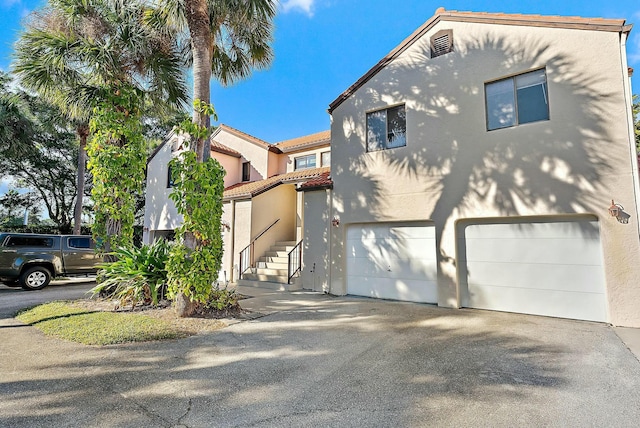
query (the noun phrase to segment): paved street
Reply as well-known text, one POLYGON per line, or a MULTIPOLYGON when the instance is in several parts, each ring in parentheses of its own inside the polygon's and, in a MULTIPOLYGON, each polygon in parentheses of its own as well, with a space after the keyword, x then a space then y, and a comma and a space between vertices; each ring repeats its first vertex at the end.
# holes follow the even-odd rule
MULTIPOLYGON (((180 427, 408 426, 578 426, 636 427, 640 418, 640 363, 608 325, 475 310, 448 310, 431 306, 348 297, 334 297, 313 293, 282 293, 265 290, 243 289, 251 298, 243 301, 243 306, 265 316, 214 332, 174 341, 101 347, 90 347, 49 338, 3 314, 0 323, 0 427, 180 427)), ((0 306, 12 293, 0 289, 0 306)), ((64 295, 81 286, 65 286, 64 295)))

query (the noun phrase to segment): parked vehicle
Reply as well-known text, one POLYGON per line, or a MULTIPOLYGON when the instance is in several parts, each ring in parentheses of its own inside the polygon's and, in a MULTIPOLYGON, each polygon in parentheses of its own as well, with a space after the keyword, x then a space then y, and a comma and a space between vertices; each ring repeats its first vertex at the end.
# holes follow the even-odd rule
POLYGON ((20 286, 27 290, 38 290, 47 286, 52 278, 60 276, 69 276, 93 274, 98 270, 97 265, 102 262, 101 256, 96 255, 94 242, 90 236, 80 235, 54 235, 15 233, 0 233, 0 281, 9 286, 20 286))

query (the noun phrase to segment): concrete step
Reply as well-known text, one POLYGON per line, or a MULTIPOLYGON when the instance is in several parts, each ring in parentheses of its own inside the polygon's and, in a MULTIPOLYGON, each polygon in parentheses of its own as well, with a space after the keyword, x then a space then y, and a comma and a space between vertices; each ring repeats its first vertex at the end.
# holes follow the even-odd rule
POLYGON ((288 260, 288 256, 289 252, 287 251, 275 250, 272 250, 265 252, 265 257, 279 257, 284 258, 288 260))
POLYGON ((259 267, 255 270, 255 274, 262 275, 273 275, 287 278, 288 274, 288 269, 269 268, 259 267))
POLYGON ((259 262, 276 263, 286 265, 288 264, 288 257, 280 257, 264 256, 259 258, 259 262))
POLYGON ((260 269, 279 269, 283 270, 288 271, 288 264, 286 263, 277 263, 265 261, 259 261, 256 263, 256 267, 260 269))
POLYGON ((282 276, 280 275, 263 274, 257 273, 251 273, 247 272, 242 275, 243 280, 244 279, 256 281, 261 281, 281 283, 287 283, 288 279, 286 274, 282 276))
POLYGON ((273 245, 270 247, 270 251, 282 252, 286 252, 287 254, 292 251, 294 247, 293 246, 279 245, 273 245))
POLYGON ((293 248, 297 243, 297 241, 278 241, 274 244, 277 246, 287 246, 293 248))
POLYGON ((278 282, 262 281, 258 281, 246 279, 241 279, 237 281, 237 285, 244 286, 269 289, 283 291, 296 291, 302 289, 301 284, 296 283, 290 284, 278 282))

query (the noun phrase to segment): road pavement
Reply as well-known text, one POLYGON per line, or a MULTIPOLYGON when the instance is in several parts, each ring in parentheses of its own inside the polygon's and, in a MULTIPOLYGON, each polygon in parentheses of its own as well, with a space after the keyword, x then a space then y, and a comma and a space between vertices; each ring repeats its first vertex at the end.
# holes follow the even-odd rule
MULTIPOLYGON (((637 427, 640 419, 640 363, 609 325, 477 310, 450 310, 427 305, 348 297, 336 297, 308 292, 288 293, 254 289, 240 289, 250 297, 242 302, 256 317, 214 332, 172 341, 92 347, 49 338, 11 318, 0 319, 0 427, 300 427, 547 426, 576 426, 637 427)), ((8 295, 0 292, 0 305, 8 295)))

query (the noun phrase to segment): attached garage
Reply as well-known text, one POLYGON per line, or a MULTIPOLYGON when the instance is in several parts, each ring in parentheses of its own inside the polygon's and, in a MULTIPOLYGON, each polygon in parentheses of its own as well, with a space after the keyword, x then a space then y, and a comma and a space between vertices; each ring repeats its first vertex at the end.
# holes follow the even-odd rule
POLYGON ((347 228, 347 246, 346 250, 347 266, 347 293, 354 295, 415 302, 437 303, 435 229, 433 223, 383 223, 352 225, 347 228))
POLYGON ((601 246, 598 221, 595 217, 585 216, 560 220, 556 218, 510 221, 459 222, 457 229, 459 273, 462 306, 466 307, 585 320, 607 322, 607 304, 601 246))

